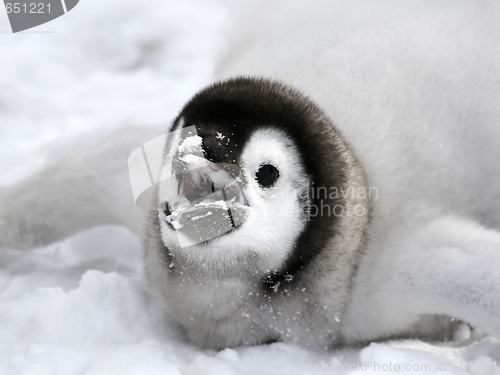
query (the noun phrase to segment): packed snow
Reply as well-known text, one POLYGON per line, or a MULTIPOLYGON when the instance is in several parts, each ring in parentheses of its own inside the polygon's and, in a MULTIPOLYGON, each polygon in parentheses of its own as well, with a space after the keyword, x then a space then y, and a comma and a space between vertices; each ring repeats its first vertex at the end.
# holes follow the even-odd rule
MULTIPOLYGON (((398 340, 318 353, 297 345, 279 343, 214 351, 201 349, 190 344, 181 328, 167 318, 161 302, 149 290, 143 273, 140 241, 125 229, 117 227, 99 227, 50 246, 27 251, 0 248, 0 375, 37 374, 57 375, 96 374, 142 375, 157 374, 301 374, 306 373, 395 372, 435 374, 500 374, 500 342, 464 327, 458 334, 457 341, 449 343, 427 343, 417 340, 398 340)), ((0 184, 5 185, 24 178, 65 155, 78 143, 89 141, 95 130, 109 131, 127 125, 153 125, 166 128, 183 104, 193 93, 211 80, 211 72, 222 37, 229 2, 211 0, 155 1, 83 0, 67 15, 27 32, 14 35, 10 33, 6 13, 0 10, 0 184)))

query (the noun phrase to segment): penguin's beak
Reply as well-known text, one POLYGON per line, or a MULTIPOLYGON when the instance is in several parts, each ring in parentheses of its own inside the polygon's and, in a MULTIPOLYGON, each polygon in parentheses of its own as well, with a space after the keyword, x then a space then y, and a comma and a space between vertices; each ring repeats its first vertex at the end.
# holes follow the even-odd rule
POLYGON ((217 164, 195 155, 187 155, 182 158, 182 172, 178 174, 178 198, 171 202, 167 202, 167 208, 164 213, 164 219, 177 233, 181 247, 207 242, 236 229, 245 221, 248 211, 248 206, 244 191, 244 187, 239 168, 234 164, 217 164))
POLYGON ((220 189, 223 195, 223 199, 229 203, 246 205, 246 201, 242 187, 240 174, 239 168, 233 164, 217 164, 191 154, 189 159, 191 163, 185 168, 186 172, 180 176, 178 196, 187 198, 190 201, 197 201, 200 199, 205 199, 220 189))

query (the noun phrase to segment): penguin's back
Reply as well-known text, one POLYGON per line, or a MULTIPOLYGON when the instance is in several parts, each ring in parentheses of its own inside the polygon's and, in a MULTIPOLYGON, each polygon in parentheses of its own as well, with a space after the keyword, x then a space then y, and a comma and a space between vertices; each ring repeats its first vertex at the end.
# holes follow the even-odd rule
POLYGON ((329 116, 351 145, 364 166, 370 185, 376 189, 375 214, 385 216, 387 220, 400 220, 400 215, 407 218, 428 210, 453 212, 473 218, 491 226, 500 226, 500 183, 496 161, 500 159, 500 106, 500 50, 498 46, 500 5, 494 2, 457 2, 452 5, 446 2, 412 1, 402 4, 396 1, 368 2, 313 1, 307 4, 283 2, 255 5, 234 22, 238 27, 232 34, 227 53, 223 55, 217 69, 218 79, 244 75, 260 76, 280 80, 299 89, 317 103, 329 116))

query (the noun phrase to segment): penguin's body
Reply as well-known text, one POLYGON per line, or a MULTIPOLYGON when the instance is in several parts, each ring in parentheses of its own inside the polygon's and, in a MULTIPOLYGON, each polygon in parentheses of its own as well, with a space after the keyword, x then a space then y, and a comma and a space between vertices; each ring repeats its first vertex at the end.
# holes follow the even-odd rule
MULTIPOLYGON (((184 107, 169 133, 153 207, 143 225, 128 196, 99 216, 100 221, 125 224, 144 236, 145 266, 152 285, 166 301, 169 314, 186 328, 190 338, 198 345, 215 348, 284 340, 320 348, 403 336, 445 340, 454 332, 453 316, 500 338, 500 273, 500 173, 496 162, 500 159, 500 75, 498 7, 497 3, 457 3, 445 12, 436 2, 408 2, 404 9, 389 1, 382 6, 367 2, 316 2, 305 7, 278 1, 265 11, 249 11, 240 25, 229 52, 220 60, 218 77, 223 81, 201 91, 184 107), (273 21, 282 14, 288 14, 279 22, 273 21)), ((4 245, 24 247, 48 241, 46 233, 36 233, 36 223, 25 224, 22 207, 31 205, 36 196, 26 188, 16 188, 24 194, 3 203, 15 227, 35 228, 31 234, 0 222, 4 245)), ((70 181, 70 186, 90 186, 97 163, 91 150, 85 152, 90 167, 76 174, 70 164, 57 167, 62 180, 70 181)), ((53 215, 51 240, 92 225, 88 218, 62 226, 55 223, 67 213, 62 204, 53 215)), ((107 185, 111 191, 123 191, 124 173, 121 169, 107 185)), ((119 140, 123 154, 132 151, 133 133, 119 140)), ((85 195, 98 208, 110 198, 85 195)), ((43 173, 27 184, 41 184, 43 173)), ((45 195, 56 194, 57 189, 45 189, 45 195)))

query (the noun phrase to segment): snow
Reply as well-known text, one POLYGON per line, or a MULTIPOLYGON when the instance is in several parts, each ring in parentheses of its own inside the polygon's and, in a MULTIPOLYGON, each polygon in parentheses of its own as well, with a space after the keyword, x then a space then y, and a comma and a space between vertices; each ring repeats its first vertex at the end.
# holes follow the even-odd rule
POLYGON ((212 215, 213 214, 212 211, 208 211, 206 214, 192 217, 191 218, 192 221, 197 221, 197 220, 205 218, 212 215))
POLYGON ((198 153, 202 152, 201 148, 202 142, 202 138, 196 135, 197 136, 192 136, 186 137, 183 141, 179 146, 177 150, 179 154, 188 153, 188 152, 193 153, 198 153))
MULTIPOLYGON (((459 332, 462 343, 425 343, 418 340, 398 340, 354 348, 343 348, 320 354, 298 345, 278 343, 253 347, 240 347, 217 352, 192 346, 182 330, 166 316, 162 303, 149 290, 144 277, 140 241, 122 227, 100 227, 47 247, 26 251, 0 248, 0 374, 94 375, 99 374, 141 375, 158 374, 272 374, 345 373, 358 370, 363 373, 388 372, 384 366, 412 367, 404 373, 445 374, 449 373, 500 374, 500 370, 490 371, 500 359, 500 345, 497 340, 469 331, 466 326, 459 332), (465 371, 452 369, 474 361, 465 371)), ((166 126, 190 96, 209 81, 228 5, 222 1, 167 1, 143 0, 139 2, 84 0, 67 15, 27 33, 15 35, 2 32, 0 48, 0 184, 6 185, 30 175, 55 159, 62 157, 78 143, 91 141, 93 130, 109 131, 129 124, 166 126)), ((9 30, 5 12, 0 12, 0 30, 9 30)))

